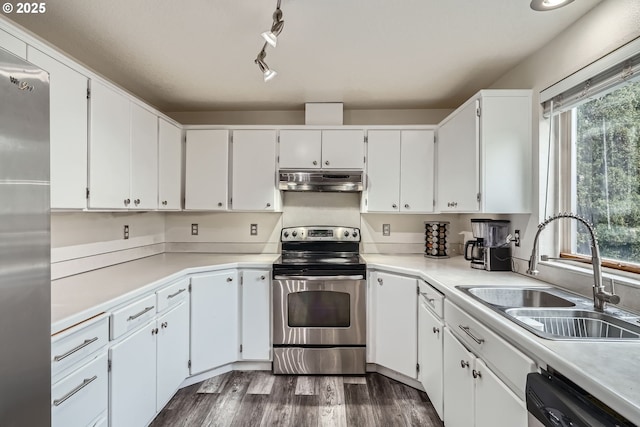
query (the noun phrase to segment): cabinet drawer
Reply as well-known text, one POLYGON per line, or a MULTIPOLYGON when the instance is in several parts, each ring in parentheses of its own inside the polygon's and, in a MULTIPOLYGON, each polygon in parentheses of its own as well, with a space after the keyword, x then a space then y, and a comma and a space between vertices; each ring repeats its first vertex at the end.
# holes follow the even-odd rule
POLYGON ((116 310, 111 313, 111 339, 114 340, 127 332, 137 328, 155 316, 156 312, 156 295, 152 294, 116 310))
POLYGON ((108 388, 107 355, 106 352, 63 379, 54 384, 52 388, 52 427, 84 427, 88 425, 102 414, 106 414, 108 403, 108 388))
POLYGON ((52 379, 58 377, 67 369, 80 360, 96 351, 106 345, 109 340, 109 327, 107 315, 102 315, 75 326, 52 337, 51 352, 51 369, 52 379))
POLYGON ((156 292, 157 298, 157 312, 163 311, 170 307, 174 306, 188 298, 188 293, 189 279, 183 279, 156 292))
POLYGON ((443 318, 444 312, 444 295, 442 294, 430 285, 423 280, 419 280, 419 291, 421 295, 422 299, 427 305, 438 317, 443 318))
POLYGON ((536 365, 532 360, 456 306, 447 300, 445 304, 445 320, 451 329, 473 353, 482 358, 501 380, 505 382, 520 398, 524 399, 527 374, 536 370, 536 365))

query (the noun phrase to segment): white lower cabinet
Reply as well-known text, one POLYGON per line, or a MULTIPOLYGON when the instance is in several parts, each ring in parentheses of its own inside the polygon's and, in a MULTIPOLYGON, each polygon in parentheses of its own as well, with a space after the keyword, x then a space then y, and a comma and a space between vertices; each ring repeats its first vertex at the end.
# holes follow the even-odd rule
POLYGON ((425 390, 439 417, 443 419, 443 341, 444 323, 426 307, 427 302, 420 298, 420 302, 418 308, 418 360, 420 368, 418 374, 418 378, 425 390))
POLYGON ((516 396, 486 365, 481 359, 476 359, 476 368, 475 391, 476 395, 475 406, 475 427, 512 427, 521 426, 523 427, 527 425, 527 411, 525 403, 516 396))
POLYGON ((452 334, 448 328, 445 328, 444 337, 444 377, 446 381, 444 389, 444 422, 447 427, 470 427, 474 426, 474 414, 475 400, 474 383, 472 374, 475 364, 475 356, 464 347, 452 334))
POLYGON ((242 276, 242 320, 241 324, 242 332, 242 351, 241 356, 243 360, 257 360, 266 361, 270 360, 271 346, 270 332, 271 318, 270 310, 271 304, 271 290, 270 271, 266 270, 246 270, 241 272, 242 276))
POLYGON ((189 356, 189 302, 186 298, 185 301, 165 313, 160 315, 156 321, 156 326, 158 330, 157 349, 157 365, 156 408, 158 412, 162 409, 175 393, 180 385, 189 374, 188 366, 189 356))
POLYGON ((191 316, 190 345, 191 363, 190 374, 197 374, 238 360, 239 350, 239 293, 238 274, 236 270, 226 270, 209 273, 198 274, 191 278, 191 316))
POLYGON ((138 427, 147 425, 156 415, 156 395, 154 391, 156 382, 156 345, 157 339, 156 320, 152 319, 110 348, 109 355, 111 365, 109 399, 110 404, 109 413, 110 426, 115 427, 138 427))
POLYGON ((417 279, 409 277, 401 276, 378 272, 373 272, 370 277, 370 284, 369 289, 372 293, 374 310, 370 315, 374 327, 373 336, 374 344, 373 358, 375 363, 411 378, 417 379, 417 279))

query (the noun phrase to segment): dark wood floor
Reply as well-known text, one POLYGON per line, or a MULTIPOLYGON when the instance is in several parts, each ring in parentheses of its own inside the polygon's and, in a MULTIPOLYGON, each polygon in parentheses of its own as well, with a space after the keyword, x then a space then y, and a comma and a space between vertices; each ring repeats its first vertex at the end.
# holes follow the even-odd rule
POLYGON ((212 378, 206 381, 181 389, 154 420, 150 427, 209 426, 356 426, 361 427, 384 426, 410 426, 439 427, 443 426, 426 394, 376 373, 370 373, 363 377, 274 375, 265 371, 235 371, 212 378))

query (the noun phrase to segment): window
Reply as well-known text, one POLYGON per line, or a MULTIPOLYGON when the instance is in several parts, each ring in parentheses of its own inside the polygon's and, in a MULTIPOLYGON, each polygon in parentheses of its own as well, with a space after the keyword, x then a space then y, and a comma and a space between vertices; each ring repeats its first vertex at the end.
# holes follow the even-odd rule
MULTIPOLYGON (((571 209, 588 220, 595 226, 602 257, 640 265, 640 82, 633 82, 616 88, 609 93, 575 107, 571 111, 571 157, 572 161, 571 186, 571 209)), ((571 235, 571 253, 588 256, 591 252, 590 242, 586 228, 574 225, 571 235)))

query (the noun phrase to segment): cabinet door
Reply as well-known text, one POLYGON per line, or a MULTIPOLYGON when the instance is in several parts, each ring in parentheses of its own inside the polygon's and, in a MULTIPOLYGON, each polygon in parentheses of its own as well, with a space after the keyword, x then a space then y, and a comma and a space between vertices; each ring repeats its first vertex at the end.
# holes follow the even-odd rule
POLYGON ((281 130, 279 136, 279 169, 318 169, 322 167, 321 162, 322 155, 321 151, 322 139, 322 135, 320 130, 281 130))
MULTIPOLYGON (((466 349, 455 337, 447 327, 444 331, 444 378, 446 378, 446 385, 444 388, 444 422, 447 427, 465 427, 474 426, 474 413, 475 403, 474 382, 472 374, 475 364, 475 356, 466 349)), ((513 426, 520 425, 526 424, 514 424, 513 426)))
POLYGON ((225 130, 187 130, 186 135, 185 197, 185 209, 206 210, 226 210, 228 201, 228 168, 229 132, 225 130))
POLYGON ((375 349, 376 363, 412 378, 417 378, 417 297, 416 293, 417 285, 417 280, 413 278, 392 275, 378 272, 375 276, 376 296, 376 330, 375 349))
POLYGON ((90 194, 88 204, 89 208, 108 209, 126 209, 132 206, 130 198, 130 101, 125 97, 97 81, 91 81, 90 131, 89 160, 89 182, 90 194))
POLYGON ((27 55, 30 62, 49 72, 50 76, 50 162, 51 208, 74 209, 86 209, 87 167, 87 127, 88 121, 87 110, 88 106, 87 99, 88 78, 29 45, 27 55))
POLYGON ((401 133, 400 187, 400 211, 408 213, 416 213, 433 212, 434 208, 434 132, 429 130, 408 130, 401 133))
MULTIPOLYGON (((0 29, 0 47, 23 59, 27 59, 27 44, 21 40, 6 32, 0 29)), ((34 63, 34 65, 39 65, 34 63)))
POLYGON ((476 359, 475 400, 475 427, 502 427, 527 426, 527 410, 523 401, 519 398, 486 366, 482 360, 476 359))
POLYGON ((109 356, 111 363, 109 397, 109 418, 111 426, 126 427, 135 427, 147 425, 156 414, 156 337, 156 323, 155 319, 148 322, 135 332, 111 347, 109 351, 109 356))
POLYGON ((239 291, 236 271, 224 271, 194 276, 191 279, 192 290, 191 295, 191 374, 195 374, 236 361, 238 357, 239 345, 239 305, 239 291))
POLYGON ((276 204, 276 161, 276 153, 277 147, 276 134, 274 130, 241 130, 233 132, 232 155, 233 159, 232 166, 232 209, 248 211, 274 211, 276 204))
POLYGON ((270 291, 271 287, 270 282, 270 272, 267 270, 258 271, 252 270, 243 271, 242 286, 242 359, 247 360, 269 360, 271 351, 270 328, 271 323, 270 308, 271 303, 270 291))
POLYGON ((159 317, 156 324, 158 331, 157 356, 157 397, 156 410, 159 412, 175 393, 183 381, 189 374, 188 366, 189 356, 189 306, 187 300, 159 317))
POLYGON ((181 205, 182 158, 182 133, 180 129, 172 124, 159 117, 158 154, 158 206, 160 210, 181 210, 181 205))
POLYGON ((368 131, 367 166, 367 196, 366 207, 368 212, 398 212, 400 200, 400 177, 401 173, 400 150, 400 131, 386 130, 368 131))
POLYGON ((418 378, 423 386, 439 417, 443 419, 443 340, 444 324, 428 309, 425 301, 420 300, 418 315, 419 320, 418 327, 418 357, 420 368, 418 378))
POLYGON ((477 197, 480 190, 479 183, 479 119, 477 115, 478 101, 468 104, 449 119, 438 129, 437 180, 437 202, 438 210, 444 212, 475 212, 479 210, 479 204, 477 197))
POLYGON ((325 169, 345 169, 358 170, 364 168, 364 132, 361 130, 327 130, 322 132, 322 167, 325 169))
POLYGON ((131 209, 158 209, 158 117, 154 114, 136 104, 131 103, 131 181, 130 185, 131 209))

